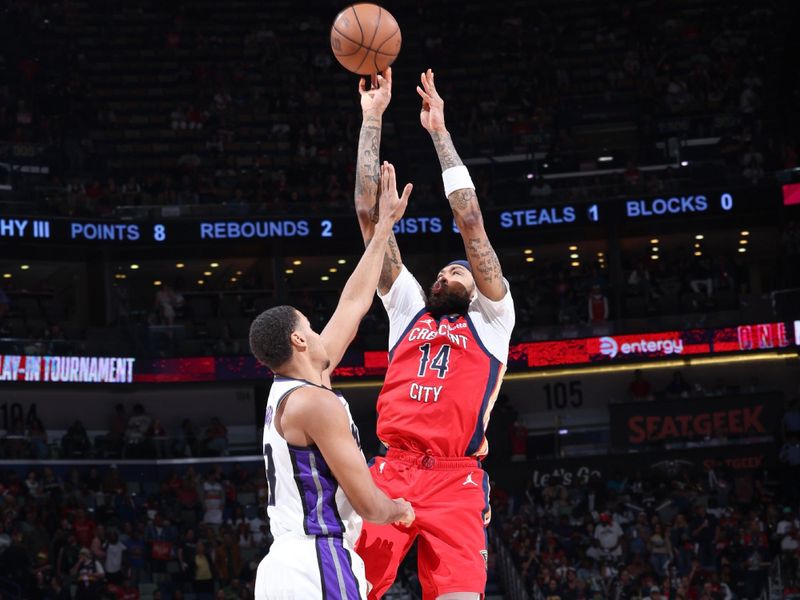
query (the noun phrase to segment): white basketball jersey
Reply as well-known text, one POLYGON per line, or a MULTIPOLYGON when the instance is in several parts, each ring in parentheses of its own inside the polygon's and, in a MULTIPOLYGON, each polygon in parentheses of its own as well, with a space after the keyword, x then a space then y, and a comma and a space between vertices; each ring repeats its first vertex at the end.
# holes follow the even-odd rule
MULTIPOLYGON (((301 447, 288 444, 275 428, 274 417, 284 399, 297 388, 307 386, 316 386, 304 380, 291 379, 276 375, 271 387, 266 409, 263 439, 263 448, 268 484, 268 512, 272 535, 276 538, 286 533, 315 536, 341 537, 353 547, 361 531, 362 522, 334 477, 321 452, 316 446, 301 447)), ((360 449, 358 431, 351 417, 348 404, 342 396, 337 394, 348 415, 351 431, 360 449)), ((327 418, 323 413, 318 418, 327 418)))

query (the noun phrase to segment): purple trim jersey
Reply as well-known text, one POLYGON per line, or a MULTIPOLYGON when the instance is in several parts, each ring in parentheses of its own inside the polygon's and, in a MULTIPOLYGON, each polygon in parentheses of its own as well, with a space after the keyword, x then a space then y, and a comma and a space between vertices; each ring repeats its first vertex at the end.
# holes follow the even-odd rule
MULTIPOLYGON (((263 448, 268 487, 268 513, 273 537, 278 538, 282 535, 288 533, 310 536, 324 536, 341 539, 352 547, 360 533, 362 522, 337 482, 319 449, 315 446, 300 447, 288 444, 275 428, 274 417, 283 401, 297 388, 312 385, 308 382, 276 376, 271 388, 266 408, 263 441, 263 448)), ((339 396, 350 420, 351 430, 358 442, 357 430, 352 420, 346 400, 339 396)))

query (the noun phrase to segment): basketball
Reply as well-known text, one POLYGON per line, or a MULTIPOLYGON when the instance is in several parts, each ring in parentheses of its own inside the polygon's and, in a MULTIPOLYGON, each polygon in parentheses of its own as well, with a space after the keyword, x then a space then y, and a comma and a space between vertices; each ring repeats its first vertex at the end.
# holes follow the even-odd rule
POLYGON ((360 75, 369 75, 381 72, 393 63, 400 51, 402 38, 399 26, 394 17, 385 9, 375 4, 367 3, 359 3, 346 8, 337 15, 331 28, 331 48, 336 58, 347 70, 360 75))

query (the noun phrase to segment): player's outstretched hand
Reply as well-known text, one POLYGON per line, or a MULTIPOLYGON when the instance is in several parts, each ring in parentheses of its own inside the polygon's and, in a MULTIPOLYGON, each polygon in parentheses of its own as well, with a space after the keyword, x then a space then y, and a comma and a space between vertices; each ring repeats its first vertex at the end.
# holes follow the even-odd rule
POLYGON ((433 71, 429 69, 421 74, 421 81, 422 87, 418 86, 415 88, 422 99, 422 105, 420 113, 420 121, 422 125, 429 133, 446 131, 444 115, 444 101, 436 90, 433 71))
POLYGON ((382 74, 374 75, 372 77, 370 89, 366 91, 366 81, 364 77, 360 78, 359 85, 360 102, 362 111, 365 115, 370 114, 377 116, 381 116, 388 106, 391 98, 392 80, 392 71, 390 66, 382 74))
POLYGON ((415 518, 415 514, 412 505, 401 497, 393 500, 399 513, 401 514, 401 517, 394 521, 393 524, 408 527, 412 524, 415 518))
POLYGON ((381 182, 379 202, 379 211, 380 219, 386 219, 392 224, 396 223, 403 215, 406 209, 409 198, 413 188, 411 182, 405 185, 402 195, 398 195, 395 170, 391 163, 385 161, 381 166, 381 182))

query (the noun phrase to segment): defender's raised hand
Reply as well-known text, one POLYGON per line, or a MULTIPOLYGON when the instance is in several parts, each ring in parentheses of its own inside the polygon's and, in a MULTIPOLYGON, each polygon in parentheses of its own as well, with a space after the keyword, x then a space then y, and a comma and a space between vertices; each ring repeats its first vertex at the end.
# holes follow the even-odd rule
POLYGON ((385 161, 381 166, 381 190, 379 200, 379 210, 380 220, 384 220, 392 225, 402 218, 407 206, 408 200, 414 186, 410 183, 405 185, 402 195, 398 195, 397 188, 395 168, 391 163, 385 161))
POLYGON ((420 113, 420 121, 422 125, 429 133, 446 131, 444 116, 444 101, 438 93, 435 86, 433 70, 429 69, 421 75, 421 81, 422 87, 418 86, 415 88, 422 99, 422 105, 420 113))
POLYGON ((362 77, 359 82, 359 89, 361 109, 364 114, 370 113, 377 116, 381 116, 388 106, 391 99, 392 77, 391 67, 388 67, 383 73, 373 77, 370 90, 366 90, 366 80, 362 77))

